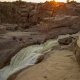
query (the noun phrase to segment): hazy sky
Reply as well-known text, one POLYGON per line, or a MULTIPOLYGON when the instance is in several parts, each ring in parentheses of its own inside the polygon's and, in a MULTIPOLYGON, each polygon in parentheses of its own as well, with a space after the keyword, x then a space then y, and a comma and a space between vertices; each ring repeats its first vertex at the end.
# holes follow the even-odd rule
MULTIPOLYGON (((23 1, 32 2, 45 2, 46 0, 23 0, 23 1)), ((17 1, 15 0, 0 0, 1 1, 17 1)), ((66 2, 66 0, 55 0, 57 1, 66 2)), ((76 0, 74 1, 80 2, 80 0, 76 0)), ((47 0, 48 1, 49 1, 51 0, 47 0)))

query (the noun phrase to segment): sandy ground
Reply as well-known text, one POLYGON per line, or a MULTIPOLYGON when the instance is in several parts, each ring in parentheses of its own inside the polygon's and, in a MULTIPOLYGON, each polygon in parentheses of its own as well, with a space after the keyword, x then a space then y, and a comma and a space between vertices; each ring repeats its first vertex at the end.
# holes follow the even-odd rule
POLYGON ((47 59, 40 63, 34 66, 29 68, 30 69, 25 69, 25 70, 18 74, 15 80, 80 80, 80 70, 79 65, 78 65, 72 52, 68 50, 55 50, 51 51, 51 54, 47 59))

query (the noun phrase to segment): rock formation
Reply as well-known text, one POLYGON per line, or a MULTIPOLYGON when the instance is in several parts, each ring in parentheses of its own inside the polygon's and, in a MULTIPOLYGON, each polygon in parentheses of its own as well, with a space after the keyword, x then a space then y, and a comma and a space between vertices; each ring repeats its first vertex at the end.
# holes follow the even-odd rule
POLYGON ((0 67, 1 69, 4 65, 9 64, 11 57, 15 55, 21 48, 29 45, 37 43, 40 44, 44 42, 49 39, 58 37, 58 35, 67 34, 72 34, 78 32, 80 29, 80 18, 77 16, 62 16, 64 17, 60 16, 56 16, 54 20, 54 17, 50 18, 46 18, 39 24, 31 28, 27 29, 28 32, 11 32, 13 33, 9 32, 7 33, 2 35, 1 37, 2 39, 0 41, 0 51, 1 57, 0 55, 1 59, 0 57, 1 61, 0 59, 1 63, 0 61, 0 67))
MULTIPOLYGON (((63 35, 67 34, 71 35, 76 33, 80 31, 80 4, 78 3, 59 3, 57 4, 52 1, 48 2, 42 3, 38 3, 40 4, 35 3, 17 2, 8 3, 10 2, 0 2, 0 36, 0 69, 7 65, 9 65, 12 57, 16 55, 21 49, 30 45, 37 44, 42 44, 46 41, 50 39, 58 38, 59 35, 63 35)), ((74 50, 75 55, 78 62, 79 64, 80 62, 80 52, 79 43, 79 39, 78 41, 74 41, 74 42, 73 46, 71 46, 74 50)), ((68 37, 68 38, 59 39, 58 41, 60 45, 59 46, 59 47, 64 45, 68 45, 73 42, 73 41, 72 37, 68 37)), ((37 63, 41 62, 44 58, 43 54, 42 56, 40 56, 37 62, 37 63)))
POLYGON ((59 39, 58 41, 60 45, 70 45, 68 44, 72 43, 72 37, 65 37, 67 38, 59 39))
POLYGON ((74 45, 74 53, 77 61, 80 66, 80 37, 76 39, 74 45))

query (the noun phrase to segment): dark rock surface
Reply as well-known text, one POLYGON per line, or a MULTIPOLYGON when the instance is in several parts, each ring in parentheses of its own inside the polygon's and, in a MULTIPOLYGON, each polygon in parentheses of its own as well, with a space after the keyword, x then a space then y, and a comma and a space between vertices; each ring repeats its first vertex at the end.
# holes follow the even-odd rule
POLYGON ((72 37, 65 37, 67 38, 59 39, 58 41, 60 45, 70 45, 68 44, 72 43, 72 37))

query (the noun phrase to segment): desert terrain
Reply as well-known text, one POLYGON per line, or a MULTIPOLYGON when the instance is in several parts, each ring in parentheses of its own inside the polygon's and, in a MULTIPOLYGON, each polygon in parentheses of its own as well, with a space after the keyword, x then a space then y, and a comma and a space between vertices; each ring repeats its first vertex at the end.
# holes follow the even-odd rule
POLYGON ((14 2, 0 2, 0 80, 80 80, 80 35, 80 3, 75 2, 73 1, 68 3, 49 1, 51 2, 39 3, 30 3, 21 1, 18 1, 14 2))

